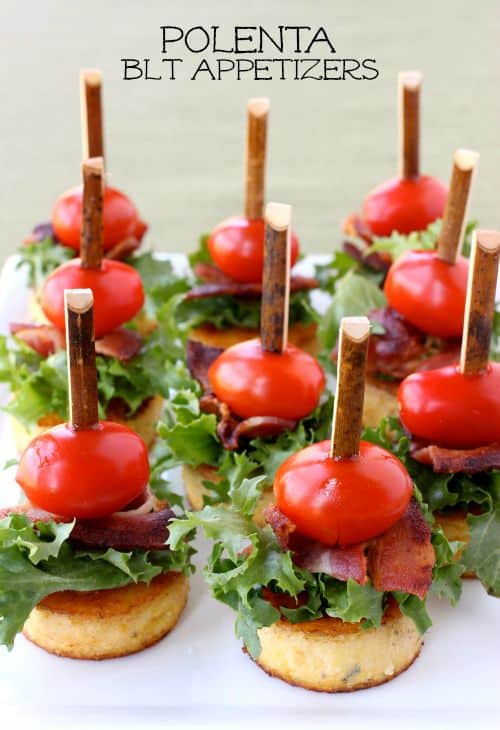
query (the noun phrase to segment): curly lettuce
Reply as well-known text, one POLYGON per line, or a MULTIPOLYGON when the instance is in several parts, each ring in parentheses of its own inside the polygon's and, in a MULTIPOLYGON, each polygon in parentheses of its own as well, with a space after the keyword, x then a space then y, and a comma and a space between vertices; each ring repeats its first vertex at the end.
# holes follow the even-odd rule
POLYGON ((187 574, 191 571, 191 557, 193 550, 189 543, 190 534, 177 541, 177 548, 168 550, 120 552, 114 549, 81 549, 72 544, 69 539, 73 523, 33 522, 25 515, 11 515, 0 520, 0 643, 12 649, 16 634, 20 632, 32 609, 44 598, 50 594, 66 590, 79 591, 90 591, 116 588, 138 582, 148 583, 162 572, 175 571, 187 574))

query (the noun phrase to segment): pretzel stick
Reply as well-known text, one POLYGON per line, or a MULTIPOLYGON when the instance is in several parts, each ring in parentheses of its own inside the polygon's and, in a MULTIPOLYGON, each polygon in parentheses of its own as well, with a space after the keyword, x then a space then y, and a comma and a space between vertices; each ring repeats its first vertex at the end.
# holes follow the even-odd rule
POLYGON ((465 149, 459 149, 454 154, 451 180, 444 213, 442 227, 437 246, 438 257, 449 263, 454 264, 461 252, 466 220, 470 198, 470 192, 472 180, 479 156, 477 152, 465 149))
POLYGON ((83 203, 80 254, 82 268, 93 269, 100 269, 103 253, 103 206, 104 180, 103 159, 100 157, 88 159, 82 163, 83 182, 83 203))
POLYGON ((344 317, 341 321, 339 341, 337 379, 330 452, 331 458, 349 458, 359 453, 359 445, 362 426, 362 419, 364 399, 366 363, 367 359, 370 325, 367 317, 344 317))
POLYGON ((290 276, 290 242, 291 206, 277 203, 270 203, 266 206, 265 219, 264 265, 263 276, 261 320, 261 342, 264 350, 281 353, 287 345, 288 333, 289 298, 290 276))
POLYGON ((83 429, 91 427, 98 423, 98 403, 97 380, 94 337, 93 308, 93 294, 91 289, 72 289, 64 291, 66 329, 66 345, 68 356, 69 412, 69 423, 76 429, 83 429))
POLYGON ((399 167, 401 176, 406 179, 417 178, 419 174, 420 154, 419 148, 420 142, 420 93, 422 81, 422 74, 418 71, 399 72, 398 80, 399 84, 399 101, 400 155, 399 167))
POLYGON ((90 157, 104 157, 103 113, 102 106, 102 72, 98 69, 82 69, 80 73, 81 89, 82 146, 82 156, 84 160, 90 157))
POLYGON ((248 109, 246 163, 245 215, 249 219, 258 219, 263 217, 265 182, 266 145, 267 137, 267 126, 270 103, 268 98, 255 98, 248 101, 248 109))

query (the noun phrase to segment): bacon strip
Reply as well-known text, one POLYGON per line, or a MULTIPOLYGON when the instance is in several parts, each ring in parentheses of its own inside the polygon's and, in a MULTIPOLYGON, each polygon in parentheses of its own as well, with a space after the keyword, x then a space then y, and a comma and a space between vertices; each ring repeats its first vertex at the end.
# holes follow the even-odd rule
MULTIPOLYGON (((145 514, 130 514, 122 513, 91 520, 76 520, 69 539, 83 546, 94 548, 113 548, 120 551, 143 550, 163 550, 168 549, 166 542, 168 535, 167 525, 175 516, 174 512, 169 507, 156 512, 152 512, 145 514)), ((46 522, 53 519, 57 522, 72 522, 67 518, 56 516, 28 505, 21 505, 0 510, 0 519, 13 514, 22 514, 26 516, 33 522, 39 521, 46 522)))
POLYGON ((193 268, 196 277, 205 283, 221 284, 226 283, 232 284, 235 281, 221 271, 216 265, 200 262, 195 264, 193 268))
POLYGON ((116 358, 120 361, 128 361, 139 353, 143 345, 143 339, 137 331, 120 327, 96 341, 95 346, 96 353, 103 356, 116 358))
POLYGON ((350 578, 361 584, 365 584, 369 576, 378 591, 402 591, 424 598, 432 581, 432 570, 435 560, 434 550, 431 543, 431 532, 416 501, 412 500, 402 518, 386 532, 368 543, 364 542, 346 547, 330 547, 300 535, 296 530, 295 524, 284 515, 275 504, 266 509, 265 518, 272 528, 282 549, 291 551, 296 564, 314 573, 323 572, 345 582, 350 578))
POLYGON ((382 272, 386 273, 392 262, 391 256, 387 252, 381 251, 376 251, 366 254, 366 248, 373 243, 373 232, 363 219, 358 214, 353 214, 344 220, 343 225, 343 232, 348 236, 357 240, 347 240, 343 242, 342 247, 344 251, 354 259, 376 271, 382 272))
MULTIPOLYGON (((383 334, 373 334, 370 338, 367 369, 369 375, 383 375, 399 380, 416 371, 440 366, 454 362, 459 357, 459 341, 454 339, 430 341, 429 337, 409 322, 395 310, 389 307, 371 310, 368 314, 369 319, 382 325, 385 331, 383 334), (429 357, 430 347, 439 347, 441 351, 437 354, 429 357)), ((336 357, 336 349, 331 355, 334 362, 336 357)))
POLYGON ((141 245, 141 240, 135 237, 130 237, 118 243, 110 249, 104 253, 105 258, 112 260, 123 261, 133 254, 141 245))
POLYGON ((471 449, 450 449, 432 445, 426 446, 413 442, 410 451, 412 458, 421 463, 432 467, 435 473, 463 473, 472 474, 494 469, 500 469, 500 444, 491 444, 487 446, 471 449))
POLYGON ((435 555, 431 540, 431 532, 416 501, 412 499, 403 517, 393 526, 368 546, 368 571, 374 586, 379 591, 400 591, 416 595, 421 599, 425 597, 432 581, 432 571, 435 561, 435 555))
MULTIPOLYGON (((213 297, 226 295, 244 298, 257 299, 262 296, 262 283, 242 282, 237 282, 225 276, 225 280, 216 281, 213 277, 209 282, 193 287, 190 291, 185 294, 185 300, 189 300, 213 297)), ((290 292, 310 290, 318 287, 318 282, 315 278, 298 275, 292 275, 290 278, 290 292)))
POLYGON ((65 342, 64 335, 52 325, 44 324, 34 324, 10 323, 10 333, 21 340, 39 354, 40 356, 45 358, 59 350, 65 347, 65 342))
MULTIPOLYGON (((64 334, 51 324, 38 324, 10 323, 10 332, 24 342, 42 357, 46 357, 65 347, 65 341, 64 334)), ((95 342, 96 353, 104 356, 116 358, 121 361, 126 361, 138 354, 143 344, 143 339, 137 332, 126 328, 119 328, 95 342)))
POLYGON ((200 383, 205 392, 210 392, 211 388, 208 378, 208 370, 211 365, 223 351, 223 349, 209 346, 197 341, 192 340, 188 340, 185 347, 187 366, 192 377, 200 383))
POLYGON ((284 515, 276 505, 271 505, 265 509, 265 519, 272 528, 282 549, 292 551, 295 564, 314 573, 324 573, 342 581, 346 581, 351 578, 360 584, 364 584, 368 581, 367 570, 367 561, 365 553, 366 543, 359 543, 353 546, 343 547, 336 546, 331 547, 305 537, 296 532, 295 524, 284 515))

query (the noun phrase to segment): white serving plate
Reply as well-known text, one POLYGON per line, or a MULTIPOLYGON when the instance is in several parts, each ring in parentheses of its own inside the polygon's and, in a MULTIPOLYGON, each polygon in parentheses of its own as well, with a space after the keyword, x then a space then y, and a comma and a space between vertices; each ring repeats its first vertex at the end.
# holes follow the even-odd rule
MULTIPOLYGON (((500 632, 500 602, 486 595, 477 581, 466 581, 461 602, 455 610, 431 597, 429 604, 434 624, 427 634, 421 656, 409 670, 388 684, 355 693, 328 695, 294 688, 263 673, 242 651, 234 637, 232 612, 212 599, 199 570, 192 578, 189 603, 176 629, 159 644, 134 656, 100 662, 77 661, 51 656, 19 636, 11 653, 0 647, 0 699, 2 726, 10 729, 9 717, 35 722, 34 727, 71 728, 148 727, 252 727, 274 725, 328 727, 377 729, 382 727, 431 728, 493 727, 500 714, 500 695, 498 683, 500 632)), ((15 269, 17 257, 9 258, 0 276, 0 333, 7 332, 9 321, 26 319, 27 291, 23 274, 15 269)), ((0 473, 0 507, 17 499, 13 469, 0 473)), ((0 466, 15 454, 6 417, 0 414, 0 466)), ((208 548, 204 540, 198 537, 196 563, 201 567, 208 548)), ((181 268, 185 258, 174 254, 174 263, 181 268)), ((0 393, 4 404, 7 392, 0 393)))

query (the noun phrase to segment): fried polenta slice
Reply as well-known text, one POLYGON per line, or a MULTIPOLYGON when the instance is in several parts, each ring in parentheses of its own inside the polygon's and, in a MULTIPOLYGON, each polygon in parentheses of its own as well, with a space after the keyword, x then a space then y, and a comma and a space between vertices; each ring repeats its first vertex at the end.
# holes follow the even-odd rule
POLYGON ((347 692, 376 686, 393 679, 409 667, 418 656, 422 645, 422 639, 413 621, 401 613, 396 603, 391 601, 386 611, 380 627, 362 629, 360 624, 345 623, 341 619, 326 617, 308 622, 292 623, 283 618, 271 626, 259 629, 262 651, 256 662, 267 673, 290 684, 313 690, 327 692, 347 692))
POLYGON ((189 587, 188 579, 182 573, 168 572, 155 577, 150 584, 140 583, 128 585, 120 588, 86 592, 65 591, 48 596, 32 611, 24 626, 23 633, 29 640, 50 653, 70 658, 100 660, 128 655, 142 650, 156 643, 174 628, 186 604, 189 587))

